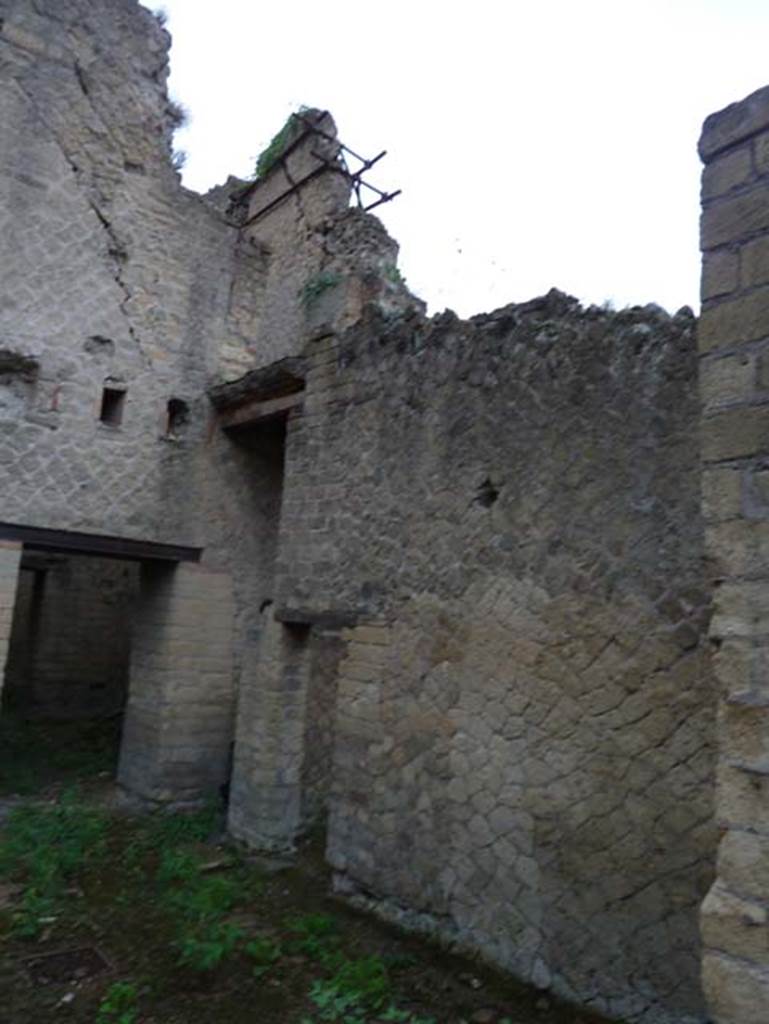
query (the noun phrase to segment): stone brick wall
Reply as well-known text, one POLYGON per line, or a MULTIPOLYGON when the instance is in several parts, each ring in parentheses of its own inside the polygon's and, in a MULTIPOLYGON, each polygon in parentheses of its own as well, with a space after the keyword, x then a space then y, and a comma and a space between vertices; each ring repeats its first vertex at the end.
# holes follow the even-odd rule
POLYGON ((716 1024, 763 1024, 769 1015, 768 875, 769 857, 769 701, 766 678, 769 629, 769 492, 766 485, 769 447, 769 87, 706 119, 699 148, 705 165, 702 181, 703 307, 700 328, 700 376, 703 399, 703 496, 708 551, 716 584, 711 638, 716 651, 714 663, 721 696, 716 816, 723 833, 718 854, 718 877, 703 906, 704 986, 716 1024))
POLYGON ((710 602, 702 562, 694 318, 685 310, 673 318, 654 308, 611 313, 553 294, 464 323, 449 313, 434 319, 376 312, 336 338, 328 334, 307 344, 308 388, 303 410, 289 430, 276 601, 280 612, 354 620, 340 672, 328 850, 340 889, 408 923, 452 937, 542 986, 624 1020, 702 1021, 697 924, 699 905, 712 879, 716 837, 712 816, 716 700, 705 642, 710 602))
POLYGON ((194 804, 203 794, 211 796, 228 776, 235 706, 233 688, 233 609, 232 582, 229 574, 211 571, 198 565, 143 565, 132 649, 131 681, 118 768, 118 782, 132 795, 150 803, 194 804))
POLYGON ((131 628, 137 588, 137 567, 130 563, 94 558, 72 558, 38 555, 27 558, 20 574, 6 676, 5 696, 26 712, 47 717, 96 717, 122 712, 128 679, 131 628))
POLYGON ((180 543, 205 544, 205 520, 201 521, 200 480, 192 454, 207 438, 209 408, 204 389, 211 380, 238 375, 253 364, 258 305, 247 306, 232 281, 241 274, 258 282, 262 260, 239 242, 238 228, 214 205, 182 188, 169 156, 173 114, 165 89, 170 38, 150 12, 133 0, 0 0, 0 445, 0 520, 180 543), (104 385, 126 391, 120 424, 99 420, 104 385), (186 400, 190 411, 182 435, 168 436, 168 401, 186 400))
POLYGON ((253 190, 234 180, 203 198, 184 189, 171 163, 171 136, 175 115, 166 91, 170 38, 154 16, 134 0, 0 0, 0 521, 199 546, 209 568, 230 573, 234 584, 233 679, 226 716, 230 722, 243 664, 258 647, 263 603, 272 598, 282 478, 282 442, 265 446, 218 432, 207 395, 208 387, 303 347, 301 290, 335 253, 329 217, 344 212, 350 188, 339 176, 326 174, 252 224, 244 223, 307 166, 311 139, 253 190), (101 416, 104 388, 118 393, 119 417, 101 416), (169 405, 173 400, 187 403, 185 422, 169 430, 169 405))

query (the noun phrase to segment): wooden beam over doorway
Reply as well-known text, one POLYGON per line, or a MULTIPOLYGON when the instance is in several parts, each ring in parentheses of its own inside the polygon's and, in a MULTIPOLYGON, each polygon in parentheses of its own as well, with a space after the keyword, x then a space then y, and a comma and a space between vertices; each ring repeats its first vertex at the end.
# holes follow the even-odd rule
POLYGON ((72 531, 52 529, 0 522, 0 540, 21 542, 27 550, 64 553, 136 561, 199 562, 202 552, 202 548, 168 544, 129 538, 116 537, 72 531))

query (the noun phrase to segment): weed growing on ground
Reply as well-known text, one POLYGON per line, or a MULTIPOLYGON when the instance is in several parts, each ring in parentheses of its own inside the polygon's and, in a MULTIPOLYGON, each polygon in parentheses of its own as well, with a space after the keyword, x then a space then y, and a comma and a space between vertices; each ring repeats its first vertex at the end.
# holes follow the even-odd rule
POLYGON ((157 876, 158 881, 162 883, 171 883, 175 882, 184 883, 196 878, 200 870, 200 858, 187 850, 174 847, 167 847, 161 850, 157 876))
POLYGON ((144 830, 151 846, 160 848, 177 846, 181 844, 206 841, 217 829, 221 823, 222 812, 220 804, 217 800, 212 800, 199 810, 182 814, 163 811, 156 812, 147 819, 144 830))
POLYGON ((135 1004, 138 994, 136 986, 129 982, 118 981, 111 985, 100 1002, 97 1012, 95 1024, 133 1024, 137 1021, 138 1011, 135 1004))
POLYGON ((293 918, 286 921, 286 928, 296 936, 287 943, 288 952, 306 955, 329 967, 335 965, 340 956, 336 948, 339 944, 338 925, 332 916, 321 914, 310 914, 293 918))
POLYGON ((266 973, 281 957, 283 953, 281 945, 266 937, 256 937, 246 944, 245 951, 256 962, 253 970, 254 976, 259 977, 266 973))
POLYGON ((340 957, 333 975, 327 979, 315 981, 310 990, 310 998, 317 1008, 320 1021, 339 1022, 343 1024, 365 1024, 369 1012, 382 1010, 389 1002, 391 994, 391 983, 383 960, 376 955, 352 960, 340 957))
POLYGON ((194 876, 185 877, 183 885, 169 890, 162 895, 171 910, 187 921, 194 922, 212 921, 223 916, 234 906, 238 893, 237 879, 218 875, 205 876, 199 873, 194 876))
POLYGON ((25 889, 20 905, 12 915, 11 929, 13 934, 19 938, 33 940, 39 935, 42 930, 43 926, 55 920, 56 905, 52 897, 43 895, 34 888, 25 889))
POLYGON ((243 936, 242 929, 233 924, 216 920, 204 920, 185 932, 177 941, 176 945, 179 950, 179 963, 198 972, 207 972, 214 969, 235 952, 243 936))

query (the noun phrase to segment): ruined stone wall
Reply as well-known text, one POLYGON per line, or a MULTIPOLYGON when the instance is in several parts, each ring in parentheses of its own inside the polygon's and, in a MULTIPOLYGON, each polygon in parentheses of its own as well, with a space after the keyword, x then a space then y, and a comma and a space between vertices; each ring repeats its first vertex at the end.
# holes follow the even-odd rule
POLYGON ((712 811, 715 699, 705 639, 710 602, 704 577, 699 485, 694 318, 686 311, 671 319, 657 309, 608 313, 554 294, 463 323, 449 313, 435 319, 375 314, 346 333, 310 342, 305 406, 289 431, 279 559, 278 616, 352 621, 339 678, 328 851, 340 889, 405 921, 457 939, 536 983, 626 1021, 701 1021, 697 910, 712 877, 715 839, 712 811))
POLYGON ((39 556, 22 568, 17 594, 3 697, 26 712, 47 717, 96 717, 122 712, 128 679, 131 627, 138 582, 136 565, 97 558, 74 558, 39 556))
POLYGON ((175 116, 165 91, 169 37, 149 12, 131 0, 48 0, 0 0, 0 495, 0 520, 191 544, 202 543, 199 510, 200 474, 191 470, 189 451, 205 440, 208 423, 207 382, 251 366, 254 327, 231 294, 234 276, 256 274, 254 255, 238 246, 238 231, 212 206, 182 188, 170 160, 170 136, 175 116), (125 393, 120 424, 100 421, 104 384, 125 393), (190 409, 183 432, 168 437, 168 400, 186 401, 190 409))
MULTIPOLYGON (((166 94, 169 37, 154 17, 134 0, 0 0, 0 521, 199 546, 206 566, 233 576, 235 626, 230 694, 216 681, 225 719, 232 723, 235 694, 243 671, 258 658, 263 603, 272 600, 282 481, 282 444, 255 445, 220 433, 208 400, 207 387, 300 350, 304 343, 305 287, 323 315, 339 267, 322 276, 330 263, 366 259, 343 227, 350 186, 338 175, 323 172, 287 200, 265 210, 280 193, 318 165, 310 150, 336 154, 334 142, 314 137, 299 145, 253 188, 232 180, 204 199, 183 189, 171 163, 171 132, 178 115, 166 94), (103 404, 105 388, 112 392, 109 414, 103 404), (183 410, 171 423, 169 402, 183 410)), ((333 121, 325 115, 320 126, 333 135, 333 121)), ((199 708, 208 706, 202 678, 199 708)))
POLYGON ((701 388, 703 397, 703 498, 707 543, 716 585, 711 636, 717 652, 714 661, 721 698, 716 816, 723 833, 718 852, 718 877, 703 906, 704 984, 714 1021, 718 1024, 763 1024, 769 1017, 769 943, 767 935, 769 902, 769 694, 766 675, 769 628, 769 491, 767 487, 769 459, 769 87, 706 119, 699 147, 705 166, 702 179, 703 308, 699 335, 701 388))

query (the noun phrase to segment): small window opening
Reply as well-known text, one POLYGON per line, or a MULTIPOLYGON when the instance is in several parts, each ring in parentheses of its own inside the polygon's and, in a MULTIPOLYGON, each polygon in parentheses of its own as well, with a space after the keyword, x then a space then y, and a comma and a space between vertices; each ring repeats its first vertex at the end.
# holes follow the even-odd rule
POLYGON ((499 490, 488 477, 478 486, 474 500, 484 508, 489 508, 495 503, 499 496, 499 490))
POLYGON ((118 427, 122 423, 126 393, 125 389, 105 386, 103 390, 100 414, 99 418, 102 423, 112 427, 118 427))
POLYGON ((171 398, 167 404, 167 413, 166 436, 173 438, 179 437, 184 431, 189 419, 189 405, 183 400, 175 398, 171 398))

